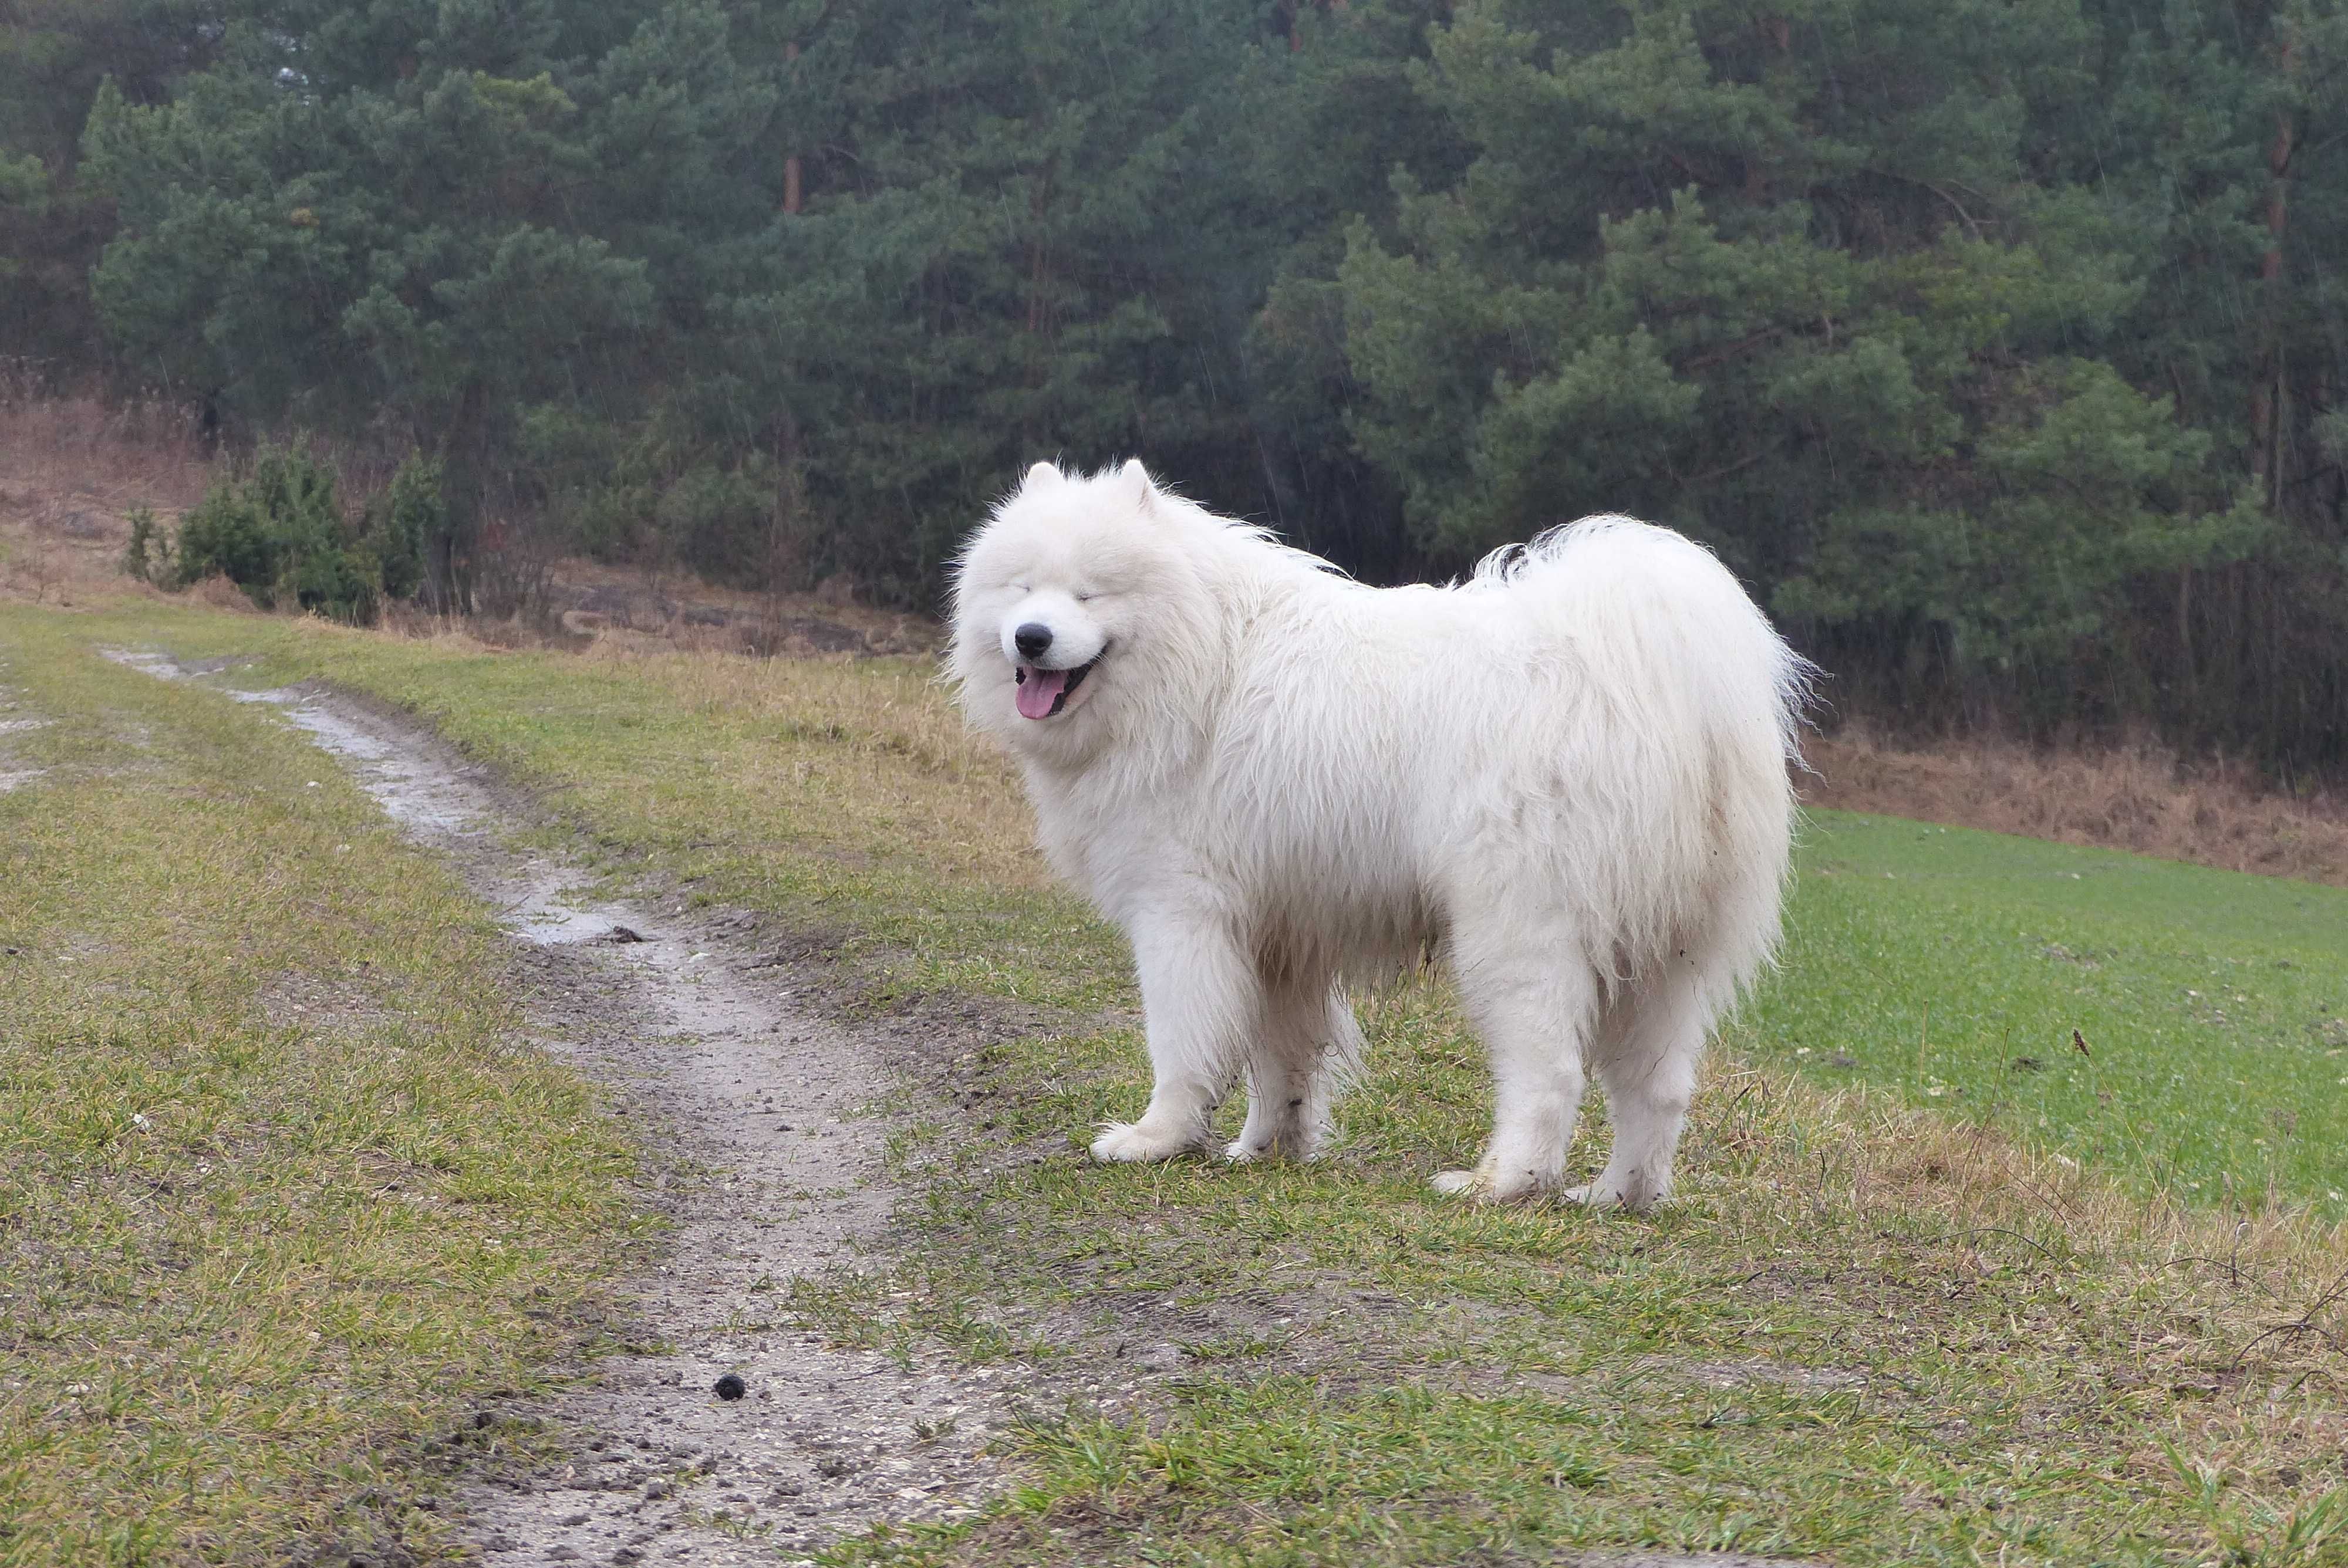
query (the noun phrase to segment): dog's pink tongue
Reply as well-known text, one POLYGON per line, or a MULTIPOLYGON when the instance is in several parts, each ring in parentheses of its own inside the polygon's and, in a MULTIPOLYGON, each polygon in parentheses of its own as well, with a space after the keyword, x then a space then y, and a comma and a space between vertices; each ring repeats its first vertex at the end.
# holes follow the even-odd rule
POLYGON ((1016 704, 1022 715, 1031 719, 1042 719, 1050 716, 1056 703, 1067 683, 1069 671, 1063 670, 1045 670, 1032 667, 1027 670, 1025 680, 1016 689, 1016 704))

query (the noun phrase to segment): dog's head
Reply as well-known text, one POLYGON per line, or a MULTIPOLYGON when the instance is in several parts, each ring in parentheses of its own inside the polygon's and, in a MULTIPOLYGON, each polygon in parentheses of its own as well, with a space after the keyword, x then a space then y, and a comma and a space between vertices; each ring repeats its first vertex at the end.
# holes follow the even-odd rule
POLYGON ((1159 491, 1138 459, 1088 477, 1038 463, 972 538, 954 574, 953 672, 972 719, 1030 755, 1076 763, 1100 745, 1114 724, 1114 711, 1138 698, 1153 681, 1148 674, 1199 632, 1198 579, 1179 538, 1185 504, 1159 491))

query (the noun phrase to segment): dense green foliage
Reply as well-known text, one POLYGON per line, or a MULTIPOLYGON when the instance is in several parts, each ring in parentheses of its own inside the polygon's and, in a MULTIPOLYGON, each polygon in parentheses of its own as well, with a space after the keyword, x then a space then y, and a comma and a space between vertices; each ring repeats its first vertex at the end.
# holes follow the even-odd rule
POLYGON ((170 550, 154 557, 155 525, 150 514, 135 518, 124 565, 130 574, 170 587, 185 587, 214 574, 227 577, 263 607, 296 608, 357 624, 373 621, 383 595, 410 598, 427 586, 427 544, 441 534, 437 465, 414 458, 396 472, 382 503, 355 528, 344 515, 332 467, 308 453, 263 447, 247 473, 216 485, 181 520, 170 550))
POLYGON ((779 587, 844 573, 876 598, 928 597, 960 532, 1035 456, 1099 462, 1137 450, 1184 487, 1378 578, 1456 569, 1480 550, 1595 508, 1638 511, 1711 541, 1837 675, 1841 705, 1934 722, 1995 716, 2041 731, 2143 723, 2295 767, 2348 764, 2348 435, 2340 296, 2348 212, 2348 10, 2336 0, 2188 0, 2155 10, 2091 0, 1547 5, 1526 0, 1105 0, 1084 7, 906 0, 253 5, 246 0, 18 0, 0 61, 0 254, 27 278, 0 330, 69 364, 98 352, 68 329, 93 313, 120 374, 182 391, 232 433, 325 428, 435 454, 447 507, 426 589, 461 606, 500 551, 572 544, 779 587))

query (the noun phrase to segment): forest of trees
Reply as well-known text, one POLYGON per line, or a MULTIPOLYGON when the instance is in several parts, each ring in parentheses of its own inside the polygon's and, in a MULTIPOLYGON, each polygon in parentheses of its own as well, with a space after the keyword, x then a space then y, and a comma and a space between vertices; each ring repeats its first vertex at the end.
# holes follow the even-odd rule
POLYGON ((1834 676, 1844 712, 2051 734, 2146 729, 2302 776, 2348 765, 2348 0, 0 0, 0 350, 55 381, 181 397, 235 450, 309 432, 429 463, 446 524, 421 587, 454 603, 487 555, 521 537, 778 588, 843 574, 875 600, 928 601, 960 536, 1029 461, 1142 456, 1173 484, 1380 580, 1454 572, 1486 548, 1593 509, 1633 511, 1708 541, 1834 676))

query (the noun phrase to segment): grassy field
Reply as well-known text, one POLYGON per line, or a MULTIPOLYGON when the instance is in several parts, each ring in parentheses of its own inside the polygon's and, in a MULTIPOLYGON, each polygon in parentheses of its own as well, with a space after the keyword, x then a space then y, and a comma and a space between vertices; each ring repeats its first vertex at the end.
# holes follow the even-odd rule
POLYGON ((2199 1203, 2241 1196, 2320 1203, 2337 1216, 2348 1181, 2348 890, 2219 872, 2116 853, 1834 813, 1811 818, 1782 975, 1766 988, 1738 1037, 1750 1055, 1827 1079, 1859 1077, 1957 1116, 1989 1120, 2136 1184, 2199 1203))
MULTIPOLYGON (((971 1358, 1035 1354, 1123 1366, 1171 1347, 1175 1372, 1131 1415, 1042 1411, 1010 1440, 1029 1480, 980 1523, 843 1544, 843 1563, 1533 1563, 1578 1547, 1646 1544, 1828 1555, 1841 1563, 2348 1562, 2338 1205, 2348 893, 1869 817, 1821 817, 1805 844, 1786 967, 1725 1039, 1691 1132, 1683 1198, 1655 1218, 1457 1206, 1426 1191, 1429 1172, 1471 1160, 1488 1110, 1478 1053, 1441 987, 1410 988, 1369 1006, 1374 1074, 1345 1109, 1335 1156, 1315 1168, 1092 1169, 1074 1145, 1093 1121, 1138 1109, 1145 1084, 1119 943, 1039 873, 1014 777, 964 736, 920 666, 507 653, 145 605, 92 614, 0 611, 1 679, 43 712, 115 712, 112 761, 68 762, 67 725, 0 736, 43 780, 0 799, 13 823, 76 766, 123 810, 170 822, 187 788, 149 762, 187 693, 128 696, 76 648, 152 642, 187 657, 254 655, 242 683, 326 677, 407 706, 535 788, 617 876, 650 876, 846 938, 868 982, 852 1005, 884 1011, 922 992, 1015 999, 1064 1022, 939 1067, 928 1116, 900 1132, 904 1262, 895 1273, 803 1283, 793 1308, 846 1339, 940 1338, 971 1358)), ((273 784, 200 790, 283 813, 347 811, 291 857, 230 856, 239 876, 341 877, 333 843, 400 860, 332 779, 299 796, 277 766, 273 784)), ((583 1147, 569 1195, 512 1190, 510 1223, 603 1245, 614 1152, 583 1147)), ((496 1033, 479 950, 416 956, 474 1002, 404 1027, 458 1057, 496 1033)), ((153 839, 67 832, 95 877, 161 877, 226 829, 153 839)), ((46 1124, 10 1144, 49 1189, 98 1157, 46 1124)), ((186 949, 170 924, 111 939, 122 963, 186 949)), ((314 951, 329 934, 241 930, 241 951, 314 951)), ((94 1027, 88 994, 57 990, 50 1031, 94 1027)), ((410 905, 342 900, 348 921, 429 921, 410 905)), ((80 904, 40 928, 98 928, 80 904)), ((144 1048, 100 1045, 87 1071, 144 1048)), ((255 725, 218 703, 201 723, 255 725)), ((95 909, 147 905, 74 892, 95 909)))
MULTIPOLYGON (((1746 1054, 1835 1081, 1867 1081, 1960 1118, 1986 1118, 2129 1181, 2205 1201, 2238 1195, 2331 1204, 2348 1173, 2348 889, 2241 876, 2103 851, 1838 813, 1809 817, 1784 965, 1733 1037, 1746 1054)), ((1027 847, 1025 810, 1013 771, 966 739, 921 662, 775 663, 694 656, 592 660, 556 654, 469 653, 260 620, 202 617, 170 641, 204 653, 269 651, 242 680, 270 683, 322 673, 419 711, 471 751, 537 783, 622 866, 643 861, 693 880, 705 898, 775 909, 809 925, 839 925, 887 946, 901 984, 979 991, 1080 1009, 1129 1001, 1120 943, 1045 876, 1027 847)))
POLYGON ((634 1155, 581 1082, 525 1046, 497 982, 499 938, 448 874, 401 845, 369 802, 302 739, 223 695, 174 688, 94 657, 81 620, 0 608, 0 1564, 283 1561, 295 1542, 394 1559, 398 1543, 428 1555, 448 1531, 424 1500, 447 1488, 447 1452, 507 1444, 515 1435, 473 1419, 493 1393, 530 1384, 546 1358, 574 1345, 592 1282, 639 1229, 625 1204, 634 1155))

